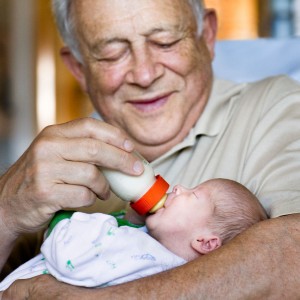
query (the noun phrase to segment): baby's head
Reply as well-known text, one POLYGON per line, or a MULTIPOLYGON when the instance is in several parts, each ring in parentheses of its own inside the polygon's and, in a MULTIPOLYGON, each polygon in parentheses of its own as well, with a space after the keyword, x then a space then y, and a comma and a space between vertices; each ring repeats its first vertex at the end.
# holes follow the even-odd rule
POLYGON ((266 212, 254 194, 249 191, 246 187, 235 181, 224 179, 213 179, 203 183, 208 185, 208 189, 210 192, 210 198, 214 203, 214 211, 213 216, 209 221, 207 225, 215 234, 218 234, 221 239, 223 245, 225 244, 238 234, 260 221, 267 219, 266 212))
POLYGON ((234 181, 226 179, 211 179, 199 185, 192 189, 188 189, 178 185, 174 187, 173 191, 169 194, 164 206, 154 214, 149 216, 146 220, 146 224, 151 235, 171 251, 187 260, 192 260, 199 256, 216 249, 230 240, 238 234, 254 224, 267 218, 266 213, 256 197, 246 188, 242 185, 234 181))

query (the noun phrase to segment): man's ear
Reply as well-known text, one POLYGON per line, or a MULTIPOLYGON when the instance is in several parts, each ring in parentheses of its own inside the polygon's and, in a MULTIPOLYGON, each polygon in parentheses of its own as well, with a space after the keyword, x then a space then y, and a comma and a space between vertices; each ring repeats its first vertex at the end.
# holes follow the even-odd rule
POLYGON ((73 75, 76 78, 80 85, 83 90, 83 91, 87 92, 87 88, 85 75, 83 70, 83 66, 73 55, 69 48, 70 47, 63 47, 60 51, 60 55, 62 59, 66 66, 73 75))
POLYGON ((191 244, 192 248, 201 254, 206 254, 218 248, 222 245, 221 239, 217 236, 211 235, 212 236, 207 236, 203 237, 203 236, 195 238, 193 240, 191 244))
POLYGON ((204 14, 203 23, 203 27, 202 36, 210 53, 211 59, 213 59, 215 55, 215 53, 214 49, 216 40, 217 32, 217 27, 218 25, 216 11, 213 9, 205 9, 204 14))

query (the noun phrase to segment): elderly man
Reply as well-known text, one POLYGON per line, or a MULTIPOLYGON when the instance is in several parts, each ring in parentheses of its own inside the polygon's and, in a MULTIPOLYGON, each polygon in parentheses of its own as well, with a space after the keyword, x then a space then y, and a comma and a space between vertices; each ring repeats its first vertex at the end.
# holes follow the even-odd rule
MULTIPOLYGON (((109 186, 97 166, 103 166, 138 175, 143 171, 141 164, 131 153, 134 149, 140 152, 170 184, 180 183, 186 186, 193 186, 209 178, 224 177, 238 181, 247 186, 257 196, 272 219, 258 223, 223 247, 211 254, 180 267, 148 278, 109 288, 91 290, 62 284, 47 276, 16 282, 3 295, 3 299, 54 299, 58 297, 66 299, 123 299, 158 298, 249 299, 295 299, 299 297, 300 239, 299 231, 300 193, 299 187, 300 177, 300 87, 288 78, 278 77, 251 84, 238 84, 214 80, 211 65, 214 55, 214 45, 216 33, 216 17, 213 11, 204 9, 200 0, 55 0, 54 4, 57 21, 66 46, 61 51, 62 58, 89 96, 101 120, 85 119, 46 128, 36 139, 20 159, 0 180, 1 265, 5 263, 18 236, 25 232, 34 232, 43 229, 55 212, 65 207, 80 207, 92 205, 97 198, 105 199, 109 198, 109 186)), ((97 204, 103 211, 121 208, 120 201, 110 199, 103 206, 98 199, 97 204)))

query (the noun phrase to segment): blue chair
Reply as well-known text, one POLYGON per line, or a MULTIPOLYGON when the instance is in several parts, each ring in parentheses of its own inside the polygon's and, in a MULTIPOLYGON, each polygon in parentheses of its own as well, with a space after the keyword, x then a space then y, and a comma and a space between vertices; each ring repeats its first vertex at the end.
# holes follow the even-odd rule
POLYGON ((262 39, 248 40, 234 40, 218 41, 216 45, 216 55, 213 63, 213 67, 215 75, 220 78, 232 80, 238 82, 249 82, 261 79, 270 76, 284 74, 288 75, 297 80, 300 81, 300 38, 283 39, 261 38, 262 39))

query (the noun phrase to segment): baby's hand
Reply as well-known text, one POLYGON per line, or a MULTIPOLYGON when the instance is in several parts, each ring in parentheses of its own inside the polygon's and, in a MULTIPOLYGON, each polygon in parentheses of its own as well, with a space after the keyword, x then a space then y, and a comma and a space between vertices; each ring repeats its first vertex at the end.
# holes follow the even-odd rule
POLYGON ((146 217, 144 216, 139 215, 138 213, 131 208, 129 208, 126 213, 124 217, 124 219, 128 220, 131 223, 138 225, 144 225, 146 217))

